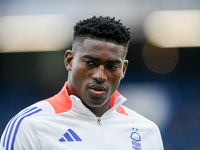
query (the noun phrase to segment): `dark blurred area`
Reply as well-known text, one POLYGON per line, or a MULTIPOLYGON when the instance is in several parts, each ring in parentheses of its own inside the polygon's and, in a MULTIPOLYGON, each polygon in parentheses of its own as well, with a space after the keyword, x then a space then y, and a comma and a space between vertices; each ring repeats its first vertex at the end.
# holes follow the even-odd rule
MULTIPOLYGON (((200 46, 181 46, 162 48, 151 44, 146 37, 142 27, 144 22, 144 19, 150 12, 158 10, 175 10, 196 9, 200 9, 200 1, 196 0, 189 1, 185 0, 181 1, 177 0, 171 1, 154 0, 150 2, 149 0, 142 1, 137 0, 135 1, 129 0, 125 2, 119 1, 102 1, 96 2, 90 0, 84 1, 84 9, 82 8, 83 2, 79 0, 71 1, 59 0, 61 1, 28 1, 22 0, 16 1, 8 0, 8 1, 0 0, 0 16, 6 24, 9 21, 2 17, 18 16, 25 15, 25 17, 35 15, 63 14, 68 16, 72 21, 72 25, 80 19, 86 18, 95 15, 106 15, 115 16, 122 19, 132 30, 133 38, 131 42, 127 57, 129 61, 128 69, 125 77, 121 82, 119 92, 129 99, 125 104, 128 107, 135 110, 156 123, 160 128, 163 140, 165 150, 200 150, 200 86, 200 46)), ((55 20, 61 24, 64 22, 54 16, 53 20, 49 19, 46 25, 43 21, 43 28, 28 40, 29 36, 25 38, 27 29, 20 33, 22 38, 22 47, 13 43, 11 34, 6 38, 0 34, 0 109, 0 135, 2 133, 9 120, 22 109, 36 102, 50 97, 59 92, 67 79, 67 71, 64 65, 64 55, 66 50, 71 48, 71 37, 60 37, 59 35, 65 34, 63 29, 66 26, 48 24, 55 20), (31 43, 35 38, 46 41, 48 46, 52 44, 53 49, 43 45, 43 47, 36 43, 31 43), (44 35, 48 36, 54 36, 62 41, 56 43, 49 42, 44 35), (1 40, 8 41, 7 45, 1 44, 1 40), (45 34, 52 30, 56 30, 49 35, 45 34), (44 28, 46 32, 39 34, 44 28), (51 30, 45 28, 51 25, 51 30), (9 52, 3 51, 5 47, 9 52)), ((0 33, 4 33, 5 24, 2 24, 0 17, 0 33)), ((33 30, 31 25, 32 34, 40 28, 35 24, 38 28, 33 30)), ((26 26, 26 21, 23 26, 20 31, 26 26)), ((67 27, 73 30, 72 26, 67 27)), ((14 40, 19 39, 18 35, 14 40)), ((43 20, 44 15, 39 21, 43 20)), ((38 20, 34 18, 32 21, 38 20)), ((68 18, 64 23, 69 20, 68 18)))

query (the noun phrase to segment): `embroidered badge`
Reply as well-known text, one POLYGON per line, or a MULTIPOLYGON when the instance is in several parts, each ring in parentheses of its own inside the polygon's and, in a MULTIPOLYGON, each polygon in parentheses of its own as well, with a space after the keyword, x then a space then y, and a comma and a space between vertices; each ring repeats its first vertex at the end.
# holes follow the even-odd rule
POLYGON ((131 128, 133 129, 133 131, 130 136, 130 137, 132 141, 131 140, 132 144, 132 149, 137 150, 142 150, 141 145, 141 137, 139 133, 138 134, 138 129, 131 128))

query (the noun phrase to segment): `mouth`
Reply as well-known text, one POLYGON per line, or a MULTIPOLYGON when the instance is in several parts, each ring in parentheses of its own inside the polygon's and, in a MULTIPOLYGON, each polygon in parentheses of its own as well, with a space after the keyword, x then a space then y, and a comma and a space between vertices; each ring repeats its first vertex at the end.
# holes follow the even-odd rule
POLYGON ((107 90, 107 88, 105 86, 101 85, 92 85, 90 86, 89 87, 89 88, 93 94, 97 95, 101 95, 105 93, 107 90))

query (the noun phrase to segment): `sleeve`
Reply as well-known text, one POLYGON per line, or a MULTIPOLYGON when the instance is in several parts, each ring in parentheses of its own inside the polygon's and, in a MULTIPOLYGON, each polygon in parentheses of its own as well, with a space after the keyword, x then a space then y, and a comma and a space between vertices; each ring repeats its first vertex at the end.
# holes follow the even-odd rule
POLYGON ((160 131, 158 127, 156 126, 157 140, 155 143, 157 143, 157 148, 155 149, 160 150, 164 150, 163 143, 160 131))
POLYGON ((158 150, 164 150, 163 143, 160 131, 158 127, 155 123, 151 121, 149 125, 150 126, 147 126, 148 133, 147 131, 146 135, 146 139, 148 140, 145 141, 146 145, 145 143, 145 148, 143 149, 147 150, 145 149, 158 150))
POLYGON ((37 126, 39 126, 30 119, 35 115, 43 109, 40 109, 40 108, 32 106, 22 111, 12 118, 8 124, 7 125, 2 135, 0 145, 0 149, 3 150, 33 150, 38 149, 37 146, 37 135, 36 137, 37 131, 37 126))

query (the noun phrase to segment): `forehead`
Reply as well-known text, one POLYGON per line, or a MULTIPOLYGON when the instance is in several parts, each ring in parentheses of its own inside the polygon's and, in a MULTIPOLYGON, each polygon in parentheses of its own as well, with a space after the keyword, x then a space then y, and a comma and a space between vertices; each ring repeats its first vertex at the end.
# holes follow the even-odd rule
POLYGON ((74 47, 75 53, 78 53, 84 55, 90 55, 94 56, 99 57, 99 56, 108 57, 108 56, 114 59, 115 58, 125 58, 127 50, 126 49, 124 46, 120 45, 114 43, 101 40, 89 39, 85 39, 84 41, 78 44, 74 47))

